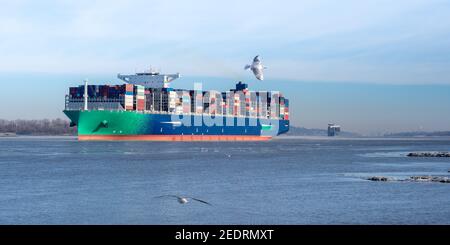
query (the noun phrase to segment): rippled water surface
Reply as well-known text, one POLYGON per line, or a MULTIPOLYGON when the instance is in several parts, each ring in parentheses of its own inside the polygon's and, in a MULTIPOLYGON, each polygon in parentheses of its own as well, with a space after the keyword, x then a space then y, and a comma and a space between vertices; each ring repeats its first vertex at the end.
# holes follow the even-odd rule
POLYGON ((18 137, 14 138, 0 138, 0 224, 7 224, 450 224, 450 184, 401 182, 373 182, 363 179, 370 176, 378 175, 396 178, 407 178, 414 175, 429 175, 450 176, 450 159, 440 158, 409 158, 405 155, 411 151, 450 151, 450 140, 422 139, 418 140, 350 139, 343 140, 292 138, 282 138, 265 142, 79 142, 73 138, 18 137), (212 207, 196 201, 181 205, 175 199, 154 197, 171 194, 195 197, 210 202, 212 207))

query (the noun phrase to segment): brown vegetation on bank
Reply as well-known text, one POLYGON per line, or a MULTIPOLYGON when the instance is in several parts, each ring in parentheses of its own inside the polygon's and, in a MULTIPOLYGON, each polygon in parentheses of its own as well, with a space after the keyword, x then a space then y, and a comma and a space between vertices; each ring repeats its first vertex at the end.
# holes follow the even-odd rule
POLYGON ((68 121, 61 119, 55 119, 51 120, 47 119, 37 120, 20 120, 22 119, 14 120, 6 120, 0 119, 0 133, 14 133, 18 135, 76 135, 76 128, 70 127, 70 123, 68 121))

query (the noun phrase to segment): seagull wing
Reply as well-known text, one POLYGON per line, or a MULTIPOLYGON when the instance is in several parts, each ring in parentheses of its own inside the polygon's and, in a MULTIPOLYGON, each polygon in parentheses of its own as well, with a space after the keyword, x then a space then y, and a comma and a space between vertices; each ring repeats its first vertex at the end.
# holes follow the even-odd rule
POLYGON ((212 204, 209 203, 205 201, 195 198, 190 197, 192 198, 191 199, 205 204, 213 206, 212 205, 212 204))

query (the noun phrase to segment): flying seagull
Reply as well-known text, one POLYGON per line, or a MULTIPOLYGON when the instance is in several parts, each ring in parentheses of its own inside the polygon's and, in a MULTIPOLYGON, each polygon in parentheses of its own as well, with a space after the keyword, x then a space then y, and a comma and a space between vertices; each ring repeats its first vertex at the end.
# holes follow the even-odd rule
POLYGON ((176 198, 179 203, 181 204, 185 204, 189 202, 189 199, 197 201, 205 204, 210 205, 212 206, 213 205, 207 202, 196 198, 190 197, 183 197, 175 195, 161 195, 163 196, 158 196, 154 198, 166 198, 164 197, 176 198))
POLYGON ((259 55, 258 55, 253 59, 253 63, 250 65, 246 65, 244 69, 247 70, 247 69, 251 69, 253 73, 258 80, 264 80, 263 70, 267 68, 268 67, 263 66, 259 58, 259 55))

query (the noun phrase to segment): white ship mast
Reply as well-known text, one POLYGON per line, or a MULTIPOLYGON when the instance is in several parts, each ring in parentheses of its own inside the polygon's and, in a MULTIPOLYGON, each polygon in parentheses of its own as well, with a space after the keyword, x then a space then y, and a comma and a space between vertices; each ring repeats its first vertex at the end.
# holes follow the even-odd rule
POLYGON ((88 79, 84 80, 84 96, 83 94, 84 98, 84 111, 87 111, 88 109, 88 80, 86 80, 88 79))

